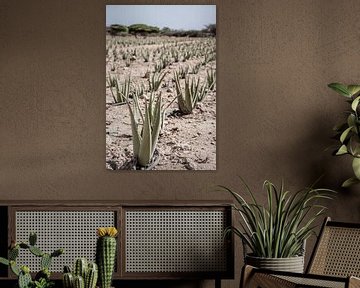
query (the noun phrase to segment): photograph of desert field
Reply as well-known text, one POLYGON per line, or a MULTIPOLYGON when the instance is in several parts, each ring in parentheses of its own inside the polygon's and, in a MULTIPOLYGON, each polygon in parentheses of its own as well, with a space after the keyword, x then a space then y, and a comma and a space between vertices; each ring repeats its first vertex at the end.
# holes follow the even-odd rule
POLYGON ((106 168, 112 170, 216 170, 216 5, 107 5, 106 10, 106 168))

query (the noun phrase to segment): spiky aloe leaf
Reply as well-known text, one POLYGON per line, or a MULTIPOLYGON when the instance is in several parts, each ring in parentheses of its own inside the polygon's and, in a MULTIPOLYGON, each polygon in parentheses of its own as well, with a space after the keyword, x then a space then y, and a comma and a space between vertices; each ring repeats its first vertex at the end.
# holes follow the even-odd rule
POLYGON ((152 140, 152 146, 151 155, 155 155, 154 154, 157 144, 159 137, 163 124, 164 115, 165 111, 163 110, 162 109, 162 101, 161 94, 158 95, 155 107, 155 109, 152 121, 152 137, 151 142, 152 140))
POLYGON ((37 241, 37 234, 33 232, 31 232, 29 236, 29 243, 31 246, 35 246, 37 241))
POLYGON ((140 132, 139 134, 138 124, 139 126, 138 121, 135 116, 135 108, 136 110, 135 103, 136 103, 134 100, 134 109, 130 107, 132 106, 130 104, 128 101, 127 104, 129 109, 131 122, 132 131, 133 151, 135 157, 138 157, 140 148, 140 144, 142 139, 140 132))
POLYGON ((152 157, 151 150, 152 152, 152 143, 151 126, 150 117, 149 113, 148 106, 145 101, 145 122, 143 123, 143 127, 142 140, 140 144, 138 159, 137 158, 139 165, 143 166, 147 166, 150 162, 152 157))

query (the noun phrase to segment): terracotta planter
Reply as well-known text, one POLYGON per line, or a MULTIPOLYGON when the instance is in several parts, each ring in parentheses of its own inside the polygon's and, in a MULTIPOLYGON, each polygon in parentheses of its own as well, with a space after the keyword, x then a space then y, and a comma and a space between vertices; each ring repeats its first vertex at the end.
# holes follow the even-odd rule
POLYGON ((249 255, 246 255, 245 259, 245 263, 252 266, 260 268, 278 271, 282 271, 302 273, 304 272, 304 256, 298 256, 286 258, 269 258, 257 257, 249 255))

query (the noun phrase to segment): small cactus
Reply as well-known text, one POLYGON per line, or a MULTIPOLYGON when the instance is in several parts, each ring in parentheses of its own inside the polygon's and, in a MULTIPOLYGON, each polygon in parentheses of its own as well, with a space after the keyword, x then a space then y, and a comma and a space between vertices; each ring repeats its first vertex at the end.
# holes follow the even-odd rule
POLYGON ((86 271, 85 284, 85 288, 95 288, 96 286, 97 281, 98 277, 98 267, 96 263, 89 263, 87 273, 86 271))
POLYGON ((98 271, 96 263, 88 263, 87 259, 83 258, 78 258, 74 264, 74 272, 72 273, 69 266, 64 266, 64 271, 62 281, 63 279, 63 288, 95 288, 97 283, 98 275, 98 271))
POLYGON ((86 273, 88 266, 88 264, 87 259, 83 258, 80 258, 75 261, 74 272, 74 274, 77 276, 81 276, 84 280, 85 278, 86 273))
POLYGON ((97 228, 97 234, 99 237, 97 241, 96 253, 96 257, 97 263, 99 270, 99 282, 101 288, 110 288, 112 279, 112 276, 114 269, 116 254, 116 241, 117 231, 115 227, 109 227, 105 228, 97 228))
POLYGON ((73 286, 75 288, 85 288, 85 285, 84 280, 82 276, 77 275, 77 276, 74 277, 73 286))

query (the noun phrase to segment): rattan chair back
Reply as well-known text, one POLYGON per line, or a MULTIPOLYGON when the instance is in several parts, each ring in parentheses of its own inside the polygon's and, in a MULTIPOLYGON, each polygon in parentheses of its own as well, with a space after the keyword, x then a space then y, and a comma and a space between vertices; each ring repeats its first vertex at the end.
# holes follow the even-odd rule
POLYGON ((308 266, 307 273, 332 276, 353 276, 360 277, 360 224, 355 224, 338 222, 334 222, 327 218, 323 225, 321 233, 308 266))

